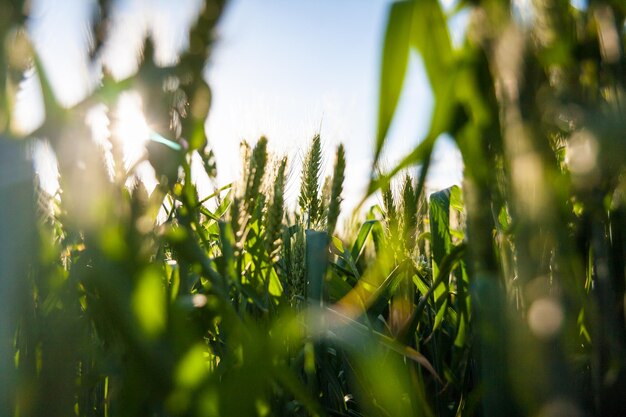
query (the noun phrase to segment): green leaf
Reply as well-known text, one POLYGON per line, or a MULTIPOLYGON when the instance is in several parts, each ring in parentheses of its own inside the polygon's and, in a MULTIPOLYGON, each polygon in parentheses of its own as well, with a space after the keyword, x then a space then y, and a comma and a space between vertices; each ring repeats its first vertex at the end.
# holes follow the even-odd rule
POLYGON ((389 128, 395 112, 403 84, 407 67, 410 47, 410 41, 414 2, 408 1, 400 1, 392 4, 390 8, 383 50, 379 99, 378 127, 374 163, 378 161, 389 128))
POLYGON ((351 256, 354 263, 356 264, 364 249, 367 238, 372 230, 373 226, 379 221, 377 220, 368 220, 361 225, 359 232, 355 241, 351 249, 351 256))
POLYGON ((198 386, 202 381, 208 375, 206 362, 204 358, 204 354, 206 347, 201 343, 197 343, 189 349, 177 363, 174 373, 174 379, 177 385, 188 389, 192 389, 198 386))
POLYGON ((443 322, 446 311, 447 313, 448 305, 448 299, 444 299, 444 300, 440 307, 438 308, 434 324, 432 330, 434 332, 440 327, 443 322))
POLYGON ((325 287, 325 291, 327 295, 329 302, 333 303, 338 301, 347 294, 349 293, 352 288, 352 286, 345 281, 341 276, 342 271, 338 269, 336 264, 330 264, 333 268, 324 283, 325 287))
POLYGON ((452 130, 453 115, 457 105, 454 89, 456 74, 452 47, 445 17, 438 0, 422 0, 420 1, 394 3, 391 9, 383 55, 379 110, 379 123, 374 164, 378 161, 391 120, 395 111, 405 75, 410 47, 416 48, 422 57, 424 64, 435 98, 435 107, 431 121, 429 133, 423 141, 395 167, 387 174, 370 182, 367 194, 361 203, 380 188, 388 185, 396 173, 412 165, 422 164, 424 179, 426 174, 433 148, 437 137, 448 130, 452 130), (410 30, 409 46, 406 45, 406 28, 410 30))
POLYGON ((449 199, 450 203, 450 207, 460 212, 464 210, 465 205, 464 204, 462 191, 460 187, 456 186, 452 186, 450 189, 450 195, 449 199))
POLYGON ((343 244, 343 242, 338 238, 334 236, 332 236, 332 242, 335 248, 341 253, 343 253, 345 250, 343 244))
POLYGON ((452 47, 445 17, 438 0, 421 0, 413 2, 412 17, 413 23, 411 26, 411 45, 417 49, 422 57, 424 64, 436 101, 440 98, 440 94, 445 88, 445 84, 449 83, 450 75, 449 70, 452 63, 452 47))
POLYGON ((390 299, 395 294, 402 279, 406 277, 406 273, 408 269, 408 260, 404 260, 400 265, 396 266, 369 298, 368 303, 371 306, 369 311, 374 311, 376 316, 387 306, 390 299))
POLYGON ((425 295, 421 299, 417 306, 414 310, 409 320, 398 336, 398 340, 405 341, 414 333, 421 318, 424 309, 429 298, 433 295, 435 291, 448 277, 451 272, 457 265, 461 261, 466 249, 464 242, 458 246, 454 246, 441 262, 439 272, 425 295))
POLYGON ((167 319, 166 304, 166 299, 161 277, 161 271, 155 267, 149 267, 140 276, 137 284, 132 296, 132 306, 134 314, 140 329, 147 338, 154 338, 160 334, 165 328, 167 319))
POLYGON ((455 271, 457 288, 456 307, 458 314, 458 321, 457 334, 454 343, 455 347, 462 348, 465 344, 468 336, 471 305, 469 294, 469 279, 466 266, 464 261, 460 261, 460 267, 455 271))
POLYGON ((433 274, 437 274, 441 262, 445 255, 449 252, 451 244, 451 238, 449 226, 449 216, 451 188, 448 188, 432 194, 430 197, 429 212, 433 265, 433 274))
POLYGON ((283 288, 279 278, 274 268, 270 266, 269 270, 269 274, 266 279, 269 279, 268 286, 268 291, 270 296, 276 297, 280 297, 283 293, 283 288))

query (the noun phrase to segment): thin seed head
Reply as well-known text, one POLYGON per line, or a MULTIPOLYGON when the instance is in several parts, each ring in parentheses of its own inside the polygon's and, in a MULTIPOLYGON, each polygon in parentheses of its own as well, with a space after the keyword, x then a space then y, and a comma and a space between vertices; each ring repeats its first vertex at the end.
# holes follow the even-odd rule
POLYGON ((249 144, 245 140, 240 143, 240 152, 242 161, 243 173, 242 171, 241 185, 238 193, 245 192, 245 187, 250 177, 251 165, 251 148, 249 144))
POLYGON ((304 298, 306 285, 305 249, 305 234, 303 229, 299 228, 294 234, 291 240, 291 248, 289 263, 289 273, 286 279, 286 292, 292 306, 297 309, 300 305, 300 300, 304 298))
POLYGON ((265 235, 267 251, 271 259, 274 260, 280 249, 281 241, 281 228, 284 215, 284 202, 285 172, 287 159, 283 158, 280 163, 274 183, 273 192, 271 203, 268 209, 266 219, 266 233, 265 235))
POLYGON ((345 156, 345 150, 343 144, 340 144, 337 149, 333 175, 331 188, 329 208, 328 207, 327 228, 328 234, 332 234, 335 230, 340 211, 340 207, 342 200, 341 194, 343 190, 343 185, 345 178, 345 169, 346 165, 345 156))
POLYGON ((415 243, 415 236, 417 224, 417 201, 411 177, 407 175, 404 182, 402 191, 403 201, 403 230, 405 239, 405 247, 408 252, 410 252, 414 249, 415 243))
MULTIPOLYGON (((423 233, 427 232, 428 225, 424 220, 428 215, 428 205, 425 193, 421 192, 419 196, 417 203, 418 208, 417 215, 418 223, 416 231, 416 237, 421 235, 423 233)), ((418 252, 421 256, 426 253, 426 240, 423 239, 417 242, 418 246, 418 252)))
POLYGON ((253 149, 249 164, 249 174, 246 182, 246 186, 244 195, 245 209, 249 214, 253 214, 258 200, 259 193, 267 162, 268 157, 267 152, 267 140, 265 137, 261 137, 253 149))
POLYGON ((320 203, 320 217, 327 217, 331 196, 332 177, 330 175, 325 177, 324 182, 322 187, 320 203))
POLYGON ((391 184, 390 184, 384 188, 382 192, 385 215, 388 225, 390 233, 394 233, 396 231, 398 222, 397 211, 392 189, 391 188, 391 184))
POLYGON ((319 134, 313 137, 312 143, 303 165, 303 175, 299 199, 300 208, 302 213, 308 213, 308 227, 317 223, 319 219, 321 206, 319 194, 319 180, 321 168, 321 140, 319 134))
POLYGON ((236 242, 236 246, 240 246, 239 242, 241 239, 243 226, 243 213, 241 209, 241 201, 240 197, 234 196, 232 202, 230 206, 230 221, 233 234, 236 242))

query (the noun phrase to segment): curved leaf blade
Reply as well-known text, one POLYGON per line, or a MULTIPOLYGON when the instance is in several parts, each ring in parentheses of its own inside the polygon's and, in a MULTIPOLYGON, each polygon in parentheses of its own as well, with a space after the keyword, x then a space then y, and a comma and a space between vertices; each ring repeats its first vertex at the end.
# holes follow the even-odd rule
POLYGON ((414 2, 410 1, 394 2, 390 7, 384 43, 381 70, 381 78, 379 96, 378 126, 377 131, 374 163, 375 165, 379 157, 396 108, 398 103, 404 80, 408 63, 412 25, 414 2))

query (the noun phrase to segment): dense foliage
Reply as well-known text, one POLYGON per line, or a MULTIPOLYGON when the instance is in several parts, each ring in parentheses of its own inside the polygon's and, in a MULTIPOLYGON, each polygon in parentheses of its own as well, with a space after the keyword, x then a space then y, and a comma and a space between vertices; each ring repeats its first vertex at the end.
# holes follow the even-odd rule
POLYGON ((473 11, 465 44, 459 48, 452 47, 444 15, 437 1, 395 2, 391 9, 383 59, 377 156, 380 152, 402 87, 409 51, 419 51, 436 100, 429 134, 390 174, 372 181, 372 191, 384 184, 398 170, 417 163, 422 165, 418 195, 437 139, 443 132, 453 136, 465 161, 463 192, 466 203, 468 256, 466 260, 472 297, 471 346, 475 375, 482 389, 482 407, 484 415, 622 415, 625 409, 626 375, 624 365, 625 332, 624 287, 625 180, 624 173, 626 110, 624 104, 626 75, 624 50, 626 5, 619 1, 591 1, 582 9, 562 0, 532 1, 532 5, 497 1, 466 2, 473 11))
MULTIPOLYGON (((229 416, 268 415, 493 416, 622 415, 626 407, 625 255, 626 205, 625 5, 619 1, 591 1, 583 11, 562 0, 536 1, 526 10, 503 1, 461 1, 456 8, 471 11, 471 22, 464 45, 452 46, 446 23, 449 18, 436 0, 397 1, 391 4, 382 61, 379 128, 375 157, 379 159, 401 90, 410 52, 421 54, 436 102, 429 135, 398 165, 372 179, 369 193, 380 192, 380 202, 343 230, 338 226, 347 163, 342 145, 336 150, 330 177, 323 179, 325 154, 319 134, 312 139, 299 178, 290 178, 290 160, 267 152, 267 139, 242 144, 243 178, 200 200, 192 173, 192 159, 200 160, 208 177, 215 178, 216 162, 207 146, 203 125, 210 105, 210 90, 201 77, 223 2, 208 0, 190 32, 190 46, 174 67, 156 67, 148 40, 138 73, 128 80, 116 81, 105 74, 99 87, 70 110, 58 104, 22 26, 28 17, 21 1, 0 2, 1 59, 0 158, 0 410, 1 416, 229 416), (146 154, 160 181, 150 194, 141 182, 130 183, 135 166, 125 168, 118 142, 111 140, 111 164, 85 124, 85 111, 101 103, 112 113, 118 96, 130 88, 143 92, 145 113, 155 124, 146 154), (48 139, 58 159, 62 193, 51 197, 40 189, 24 156, 31 143, 10 132, 11 101, 25 69, 36 67, 46 108, 45 124, 29 136, 48 139), (464 157, 464 184, 426 196, 425 183, 433 147, 444 132, 453 137, 464 157), (289 207, 284 198, 288 180, 300 183, 297 207, 289 207)), ((105 0, 94 24, 94 57, 106 36, 108 9, 115 6, 105 0)))

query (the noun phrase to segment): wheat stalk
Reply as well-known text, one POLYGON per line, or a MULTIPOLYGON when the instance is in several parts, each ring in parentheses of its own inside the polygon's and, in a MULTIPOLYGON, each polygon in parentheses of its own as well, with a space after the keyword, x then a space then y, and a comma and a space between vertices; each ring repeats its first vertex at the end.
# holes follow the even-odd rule
POLYGON ((280 163, 278 169, 274 182, 272 199, 267 211, 266 220, 266 228, 265 239, 267 252, 271 260, 274 262, 280 248, 281 240, 281 228, 284 215, 284 200, 285 178, 285 174, 287 158, 283 158, 280 163))
POLYGON ((251 216, 257 207, 257 203, 259 199, 260 193, 259 193, 264 175, 268 157, 267 152, 267 138, 261 137, 252 151, 252 154, 249 161, 249 167, 244 196, 245 211, 251 216))
POLYGON ((341 194, 343 190, 343 185, 345 178, 345 169, 346 165, 345 156, 345 150, 343 144, 340 144, 337 149, 332 180, 330 195, 330 200, 328 208, 327 225, 327 230, 330 235, 334 232, 340 211, 340 207, 342 200, 341 194))
POLYGON ((402 227, 404 238, 404 243, 407 253, 411 253, 414 249, 416 240, 415 237, 417 225, 417 199, 415 195, 415 191, 412 178, 407 174, 404 181, 402 189, 402 206, 403 211, 402 222, 403 220, 402 227))
POLYGON ((319 180, 321 168, 321 161, 322 157, 321 150, 321 142, 320 135, 316 134, 313 139, 309 150, 306 156, 303 166, 303 174, 299 199, 299 204, 302 214, 307 214, 307 227, 310 228, 319 221, 321 205, 319 193, 319 180))

